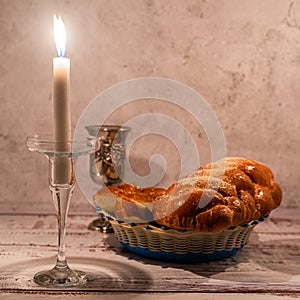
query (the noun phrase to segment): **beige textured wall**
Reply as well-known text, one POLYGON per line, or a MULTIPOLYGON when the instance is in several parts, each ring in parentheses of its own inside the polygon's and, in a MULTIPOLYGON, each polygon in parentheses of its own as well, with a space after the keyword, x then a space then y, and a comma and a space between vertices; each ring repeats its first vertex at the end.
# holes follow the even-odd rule
MULTIPOLYGON (((52 57, 56 55, 52 33, 53 14, 61 15, 66 25, 68 34, 67 55, 72 61, 71 85, 73 121, 74 127, 85 106, 103 90, 121 81, 146 76, 160 76, 180 81, 190 86, 203 95, 213 108, 221 123, 226 138, 228 155, 239 155, 262 161, 270 166, 283 189, 285 206, 300 205, 299 181, 300 121, 299 115, 300 107, 300 0, 217 0, 213 1, 175 0, 56 0, 0 0, 0 93, 1 121, 0 132, 1 170, 0 211, 53 211, 47 188, 47 164, 45 159, 26 150, 24 142, 27 135, 37 132, 49 132, 52 128, 51 103, 52 75, 52 57)), ((88 210, 92 209, 78 191, 74 199, 71 210, 88 210)), ((145 107, 131 107, 112 121, 121 122, 143 111, 145 107)), ((149 111, 157 111, 157 104, 148 104, 149 111)), ((190 123, 184 116, 178 113, 179 121, 190 123)), ((192 126, 190 130, 194 136, 199 129, 192 126)), ((169 112, 176 116, 176 109, 169 112)))

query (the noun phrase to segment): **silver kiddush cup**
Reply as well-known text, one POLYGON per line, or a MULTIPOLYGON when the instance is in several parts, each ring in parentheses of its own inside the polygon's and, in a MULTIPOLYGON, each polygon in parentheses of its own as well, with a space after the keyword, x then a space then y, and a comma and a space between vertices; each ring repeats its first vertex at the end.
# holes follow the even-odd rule
MULTIPOLYGON (((88 132, 92 137, 96 137, 100 144, 100 148, 94 154, 90 155, 90 175, 93 181, 100 186, 108 186, 121 183, 124 170, 125 148, 125 144, 124 142, 127 134, 130 129, 129 127, 116 125, 91 125, 85 127, 88 132)), ((112 232, 112 229, 109 223, 103 218, 98 218, 90 223, 88 228, 92 230, 99 230, 105 232, 112 232)))

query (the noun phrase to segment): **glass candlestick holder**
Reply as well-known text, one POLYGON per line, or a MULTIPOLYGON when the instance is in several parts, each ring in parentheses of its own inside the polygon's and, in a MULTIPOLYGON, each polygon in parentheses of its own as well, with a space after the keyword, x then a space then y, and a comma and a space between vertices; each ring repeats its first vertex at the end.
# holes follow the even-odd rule
POLYGON ((91 137, 85 138, 83 137, 79 140, 59 142, 54 141, 53 135, 34 135, 26 138, 26 145, 29 150, 35 152, 42 154, 48 159, 49 165, 49 186, 52 196, 56 212, 58 227, 58 251, 56 264, 51 270, 41 271, 34 275, 34 282, 40 285, 50 287, 67 287, 76 286, 87 282, 87 276, 84 272, 70 269, 68 265, 65 253, 65 247, 66 225, 68 210, 72 194, 75 186, 74 167, 75 160, 82 155, 89 155, 97 150, 96 139, 91 137))

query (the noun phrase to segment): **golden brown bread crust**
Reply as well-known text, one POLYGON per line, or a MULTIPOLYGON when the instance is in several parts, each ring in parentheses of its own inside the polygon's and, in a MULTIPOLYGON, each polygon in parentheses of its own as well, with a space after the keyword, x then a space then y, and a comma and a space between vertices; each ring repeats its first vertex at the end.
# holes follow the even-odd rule
POLYGON ((96 204, 105 195, 110 194, 109 198, 114 197, 115 204, 114 208, 115 216, 125 221, 129 221, 133 218, 146 221, 156 220, 158 224, 177 229, 193 230, 205 232, 214 232, 224 230, 232 226, 236 226, 266 216, 274 209, 280 205, 282 198, 282 193, 279 185, 275 182, 271 170, 265 165, 255 161, 237 157, 230 157, 201 167, 184 178, 176 182, 166 190, 158 188, 147 188, 143 189, 127 184, 116 187, 108 187, 106 192, 99 191, 94 198, 96 204))
POLYGON ((147 187, 149 188, 141 188, 128 184, 123 184, 119 186, 109 186, 97 192, 97 193, 94 197, 94 202, 101 207, 105 209, 106 208, 102 206, 108 206, 107 204, 102 205, 106 198, 106 203, 109 201, 113 201, 114 208, 112 213, 115 217, 120 219, 124 221, 132 221, 147 222, 153 220, 152 209, 152 203, 161 196, 165 193, 165 189, 159 188, 147 187))
POLYGON ((153 220, 152 209, 152 203, 161 196, 165 193, 165 190, 160 188, 154 188, 150 187, 146 188, 140 188, 129 184, 125 184, 118 187, 110 187, 110 191, 111 191, 118 196, 118 199, 115 206, 115 213, 116 217, 126 221, 131 221, 135 219, 132 218, 136 218, 135 220, 140 222, 145 221, 145 222, 153 220))
POLYGON ((282 198, 282 193, 279 185, 275 182, 271 170, 265 165, 255 161, 242 158, 238 158, 234 157, 219 161, 202 167, 176 183, 169 189, 167 194, 156 201, 153 206, 153 214, 158 224, 178 229, 194 230, 206 232, 222 231, 232 226, 236 226, 267 215, 274 209, 279 206, 282 198), (224 171, 224 177, 220 176, 224 171), (209 177, 212 175, 221 177, 209 177), (219 182, 219 188, 216 187, 219 182))

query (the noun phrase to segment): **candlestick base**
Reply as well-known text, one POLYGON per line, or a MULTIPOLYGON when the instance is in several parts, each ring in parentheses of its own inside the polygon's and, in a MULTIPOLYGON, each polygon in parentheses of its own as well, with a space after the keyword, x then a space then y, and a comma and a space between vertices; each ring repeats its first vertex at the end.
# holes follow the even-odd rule
POLYGON ((84 284, 87 282, 87 276, 84 272, 76 270, 72 270, 67 266, 64 268, 60 269, 59 267, 55 266, 53 269, 45 271, 38 272, 34 277, 34 282, 42 286, 53 287, 69 287, 84 284))

